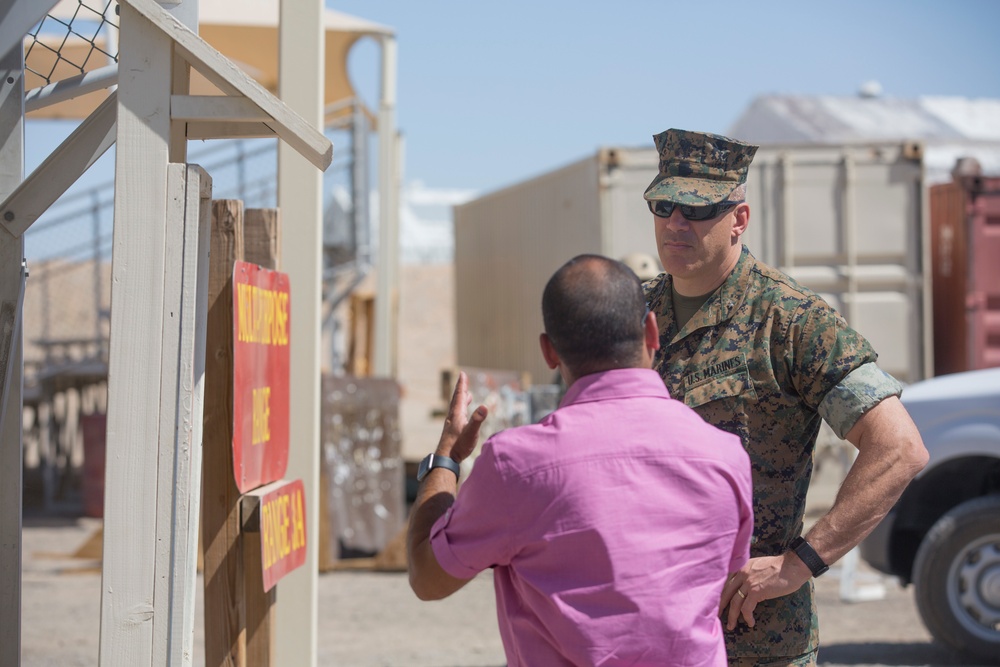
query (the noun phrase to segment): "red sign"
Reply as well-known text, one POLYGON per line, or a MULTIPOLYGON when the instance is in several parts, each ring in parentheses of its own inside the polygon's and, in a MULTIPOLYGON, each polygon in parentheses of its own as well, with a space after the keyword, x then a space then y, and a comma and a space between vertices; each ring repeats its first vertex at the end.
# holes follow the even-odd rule
POLYGON ((288 274, 268 270, 247 262, 236 262, 233 275, 234 367, 234 391, 233 460, 236 485, 242 493, 282 478, 287 468, 289 443, 290 291, 288 274))
POLYGON ((287 481, 281 480, 255 490, 248 494, 259 498, 259 513, 263 587, 265 592, 269 590, 285 575, 304 564, 306 557, 306 525, 304 487, 302 480, 287 481))

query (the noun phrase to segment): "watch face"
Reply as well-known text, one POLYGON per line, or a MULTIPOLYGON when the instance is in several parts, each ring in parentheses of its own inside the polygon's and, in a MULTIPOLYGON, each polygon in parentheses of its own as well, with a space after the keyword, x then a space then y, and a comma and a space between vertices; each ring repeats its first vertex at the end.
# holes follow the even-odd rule
POLYGON ((428 473, 430 469, 430 465, 433 455, 429 455, 422 459, 418 467, 417 477, 416 478, 418 482, 421 482, 428 473))
POLYGON ((793 540, 790 547, 808 567, 814 577, 818 577, 829 569, 820 556, 804 538, 800 536, 793 540))

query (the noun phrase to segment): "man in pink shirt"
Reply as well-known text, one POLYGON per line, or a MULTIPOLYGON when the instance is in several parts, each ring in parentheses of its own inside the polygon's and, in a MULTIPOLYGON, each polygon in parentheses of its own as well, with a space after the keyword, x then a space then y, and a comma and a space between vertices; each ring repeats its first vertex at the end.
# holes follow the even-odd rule
POLYGON ((708 425, 690 409, 669 397, 660 376, 649 368, 660 338, 654 314, 647 312, 640 280, 623 264, 598 255, 581 255, 558 269, 545 288, 542 303, 545 331, 539 339, 548 366, 558 369, 569 388, 558 409, 539 423, 500 432, 488 440, 456 497, 459 463, 473 452, 486 409, 480 405, 470 416, 466 376, 460 375, 437 450, 421 463, 419 488, 408 532, 409 583, 421 600, 441 599, 457 591, 482 570, 493 567, 500 632, 510 667, 568 665, 727 665, 718 605, 727 576, 747 563, 753 519, 749 460, 738 438, 708 425))

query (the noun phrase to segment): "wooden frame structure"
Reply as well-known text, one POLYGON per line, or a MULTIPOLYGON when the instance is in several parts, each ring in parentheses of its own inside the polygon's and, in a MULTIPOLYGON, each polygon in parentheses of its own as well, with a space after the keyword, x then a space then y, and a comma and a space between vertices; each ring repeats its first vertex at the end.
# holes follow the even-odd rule
MULTIPOLYGON (((279 136, 320 170, 329 165, 332 149, 328 140, 152 0, 130 0, 122 5, 119 65, 118 142, 115 191, 127 195, 116 197, 112 305, 112 332, 129 327, 133 335, 112 345, 109 365, 108 450, 109 472, 106 483, 104 582, 102 597, 101 665, 185 664, 191 653, 184 650, 193 611, 195 561, 184 562, 182 543, 193 530, 170 504, 135 502, 156 488, 157 453, 154 447, 135 447, 135 443, 160 442, 161 448, 188 435, 160 415, 169 399, 178 396, 178 403, 197 402, 194 421, 201 421, 197 384, 167 382, 170 365, 187 361, 174 358, 167 333, 171 332, 163 278, 166 267, 155 260, 170 257, 170 223, 163 208, 147 205, 167 198, 165 172, 169 163, 184 161, 186 139, 191 136, 279 136), (188 67, 193 67, 231 98, 216 107, 217 100, 187 96, 188 67), (165 574, 156 564, 164 547, 172 552, 171 564, 184 586, 174 586, 172 596, 156 595, 156 580, 165 574), (115 387, 143 387, 160 374, 162 389, 138 397, 115 391, 115 387), (146 315, 135 322, 136 310, 146 315), (184 116, 174 116, 175 104, 184 116)), ((174 498, 185 495, 180 467, 175 464, 172 476, 161 472, 159 480, 173 479, 174 498)), ((191 478, 200 480, 200 471, 191 466, 191 478)), ((195 321, 205 322, 204 312, 195 314, 195 321)))
MULTIPOLYGON (((278 145, 278 203, 284 232, 279 265, 288 275, 294 290, 296 344, 290 349, 290 444, 287 477, 303 479, 306 497, 307 532, 318 536, 320 444, 320 357, 322 282, 322 175, 292 150, 290 144, 278 145), (313 225, 302 224, 306 221, 315 221, 313 225)), ((307 55, 323 53, 322 7, 320 2, 294 3, 283 1, 280 6, 279 23, 281 28, 279 68, 279 86, 282 99, 317 126, 323 126, 324 64, 321 58, 307 55)), ((283 581, 281 597, 296 600, 291 607, 285 605, 274 621, 275 664, 315 666, 317 661, 318 571, 318 550, 314 539, 307 542, 304 572, 283 581)))
MULTIPOLYGON (((0 619, 0 663, 16 665, 20 660, 20 427, 19 412, 21 380, 19 324, 24 281, 23 232, 113 143, 117 143, 112 305, 112 344, 110 354, 100 665, 191 665, 197 535, 201 470, 200 449, 204 363, 210 177, 198 167, 186 164, 186 143, 189 138, 278 137, 318 173, 330 164, 333 148, 314 122, 306 121, 198 37, 189 26, 197 20, 197 1, 121 0, 118 89, 26 180, 9 165, 23 165, 23 60, 14 65, 10 55, 1 64, 8 86, 0 88, 0 126, 9 131, 0 149, 0 270, 3 274, 0 307, 11 316, 0 320, 0 357, 3 361, 3 496, 17 496, 16 517, 0 516, 3 544, 0 566, 4 618, 0 619), (220 97, 198 97, 187 94, 192 67, 225 94, 220 97)), ((20 54, 20 40, 53 6, 56 0, 13 0, 6 10, 0 37, 0 53, 20 54)), ((318 216, 300 223, 318 228, 318 216)))

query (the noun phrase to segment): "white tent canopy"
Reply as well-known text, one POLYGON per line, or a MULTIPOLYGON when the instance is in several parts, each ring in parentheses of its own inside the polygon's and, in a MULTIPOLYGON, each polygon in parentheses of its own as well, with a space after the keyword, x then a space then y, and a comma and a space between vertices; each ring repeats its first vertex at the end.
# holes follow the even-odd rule
POLYGON ((916 141, 922 144, 927 184, 950 182, 957 158, 970 157, 977 159, 985 175, 1000 175, 1000 99, 951 96, 921 96, 909 99, 874 95, 848 96, 765 95, 755 99, 726 132, 730 135, 750 142, 771 145, 816 144, 853 144, 883 141, 916 141))

